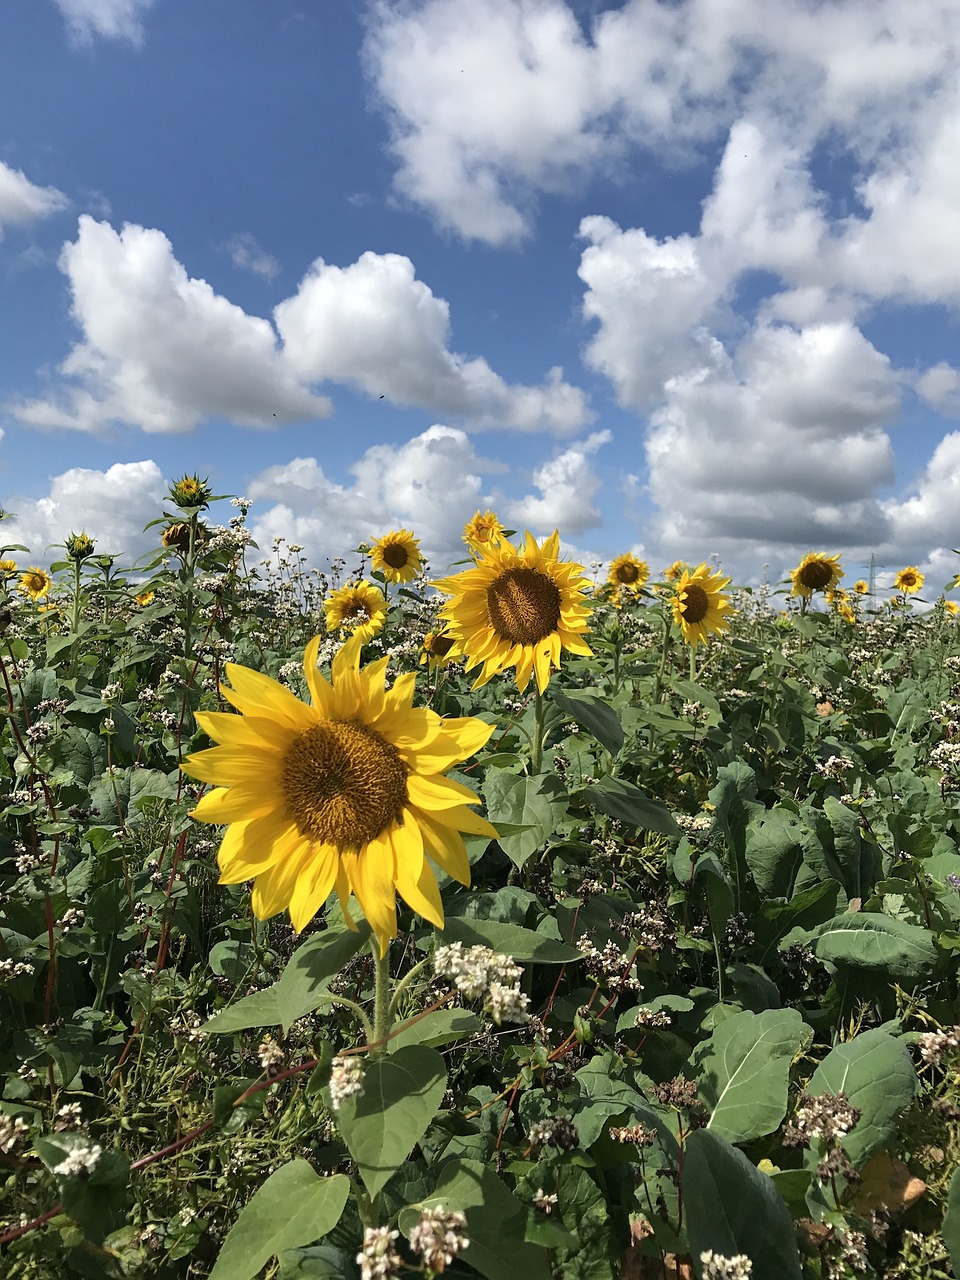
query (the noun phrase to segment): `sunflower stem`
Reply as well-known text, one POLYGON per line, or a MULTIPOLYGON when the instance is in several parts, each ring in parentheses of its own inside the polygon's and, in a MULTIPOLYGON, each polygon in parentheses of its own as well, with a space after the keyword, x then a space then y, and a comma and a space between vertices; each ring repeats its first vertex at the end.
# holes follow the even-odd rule
POLYGON ((531 774, 538 775, 541 771, 544 736, 544 702, 543 695, 538 685, 536 690, 534 710, 535 714, 535 722, 533 738, 531 745, 531 774))
POLYGON ((375 963, 374 1016, 371 1058, 378 1058, 386 1052, 385 1042, 389 1032, 391 1020, 390 1009, 390 980, 389 947, 382 953, 379 940, 374 936, 371 942, 375 963))
POLYGON ((697 672, 696 653, 696 647, 691 645, 689 655, 689 678, 691 682, 695 682, 697 672))

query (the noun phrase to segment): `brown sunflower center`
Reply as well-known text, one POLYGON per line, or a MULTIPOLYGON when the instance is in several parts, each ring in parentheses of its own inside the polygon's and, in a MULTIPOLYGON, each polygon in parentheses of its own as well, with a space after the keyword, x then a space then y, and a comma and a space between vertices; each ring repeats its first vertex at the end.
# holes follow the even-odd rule
POLYGON ((561 595, 556 583, 545 573, 528 567, 514 567, 502 572, 487 589, 487 609, 491 625, 501 638, 512 644, 531 645, 538 643, 557 629, 561 614, 561 595))
POLYGON ((616 576, 619 583, 627 585, 635 583, 638 579, 640 575, 638 567, 630 562, 619 566, 616 571, 616 576))
POLYGON ((372 606, 365 600, 361 598, 357 598, 350 602, 344 607, 343 616, 345 620, 349 620, 361 618, 368 618, 372 617, 373 611, 372 606))
POLYGON ((700 623, 707 615, 709 608, 709 598, 705 589, 697 584, 693 583, 687 585, 684 589, 684 597, 681 603, 681 610, 685 621, 694 625, 700 623))
POLYGON ((911 587, 915 586, 917 582, 917 578, 915 574, 911 572, 904 572, 900 574, 900 582, 903 587, 911 587))
POLYGON ((439 658, 445 657, 454 646, 454 638, 448 635, 440 635, 432 637, 429 647, 429 651, 439 658))
POLYGON ((381 551, 384 562, 390 567, 396 570, 406 567, 410 559, 409 553, 406 547, 399 543, 388 543, 381 551))
POLYGON ((810 590, 822 590, 827 587, 833 577, 833 567, 827 560, 815 559, 802 566, 798 572, 799 581, 810 590))
POLYGON ((407 798, 406 771, 395 747, 372 729, 356 721, 325 720, 295 737, 283 762, 282 787, 287 806, 302 836, 342 849, 359 849, 401 818, 407 798))

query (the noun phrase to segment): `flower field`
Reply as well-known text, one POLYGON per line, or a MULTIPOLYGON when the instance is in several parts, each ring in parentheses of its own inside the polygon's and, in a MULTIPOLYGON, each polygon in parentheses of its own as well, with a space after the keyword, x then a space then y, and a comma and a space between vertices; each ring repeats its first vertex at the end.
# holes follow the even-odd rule
POLYGON ((783 1280, 960 1275, 960 636, 952 590, 906 565, 889 591, 847 581, 841 555, 811 550, 782 584, 741 589, 710 561, 654 569, 627 552, 601 570, 564 559, 557 533, 541 542, 479 511, 465 525, 463 563, 432 577, 414 529, 392 530, 319 570, 294 546, 252 544, 244 498, 227 502, 189 474, 172 483, 152 556, 132 566, 71 533, 48 569, 31 564, 27 548, 0 546, 0 885, 0 1274, 23 1280, 116 1277, 311 1280, 424 1274, 511 1280, 783 1280))

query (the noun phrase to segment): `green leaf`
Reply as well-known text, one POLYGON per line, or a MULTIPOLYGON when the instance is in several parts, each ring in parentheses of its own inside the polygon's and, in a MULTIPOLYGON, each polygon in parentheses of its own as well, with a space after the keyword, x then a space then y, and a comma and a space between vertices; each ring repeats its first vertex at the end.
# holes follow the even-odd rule
POLYGON ((715 807, 714 820, 715 828, 724 834, 725 838, 737 911, 742 909, 742 896, 745 889, 748 869, 746 858, 747 827, 752 815, 762 811, 762 807, 755 801, 756 789, 756 777, 753 770, 744 762, 739 760, 718 769, 717 782, 709 794, 709 800, 715 807))
POLYGON ((591 734, 614 756, 620 751, 624 740, 624 732, 618 717, 611 707, 603 700, 590 695, 579 693, 574 696, 566 694, 551 686, 551 699, 563 712, 591 734))
POLYGON ((840 1141, 856 1167, 861 1168, 876 1151, 886 1148, 893 1139, 896 1131, 896 1120, 901 1110, 912 1102, 917 1090, 916 1074, 908 1051, 904 1043, 881 1029, 875 1028, 862 1033, 852 1040, 837 1045, 821 1063, 804 1090, 811 1095, 845 1092, 850 1103, 862 1111, 860 1122, 840 1141))
POLYGON ((363 946, 369 936, 369 926, 362 921, 356 931, 331 929, 309 940, 294 953, 276 985, 277 1007, 284 1033, 299 1018, 312 1011, 322 1003, 327 981, 338 974, 346 964, 363 946))
POLYGON ((950 1257, 954 1276, 960 1276, 960 1168, 957 1168, 952 1175, 948 1189, 946 1207, 942 1227, 942 1237, 950 1257))
MULTIPOLYGON (((857 813, 843 805, 833 795, 824 799, 823 810, 832 835, 832 853, 836 863, 835 875, 838 870, 848 898, 867 898, 879 874, 881 867, 880 857, 875 845, 864 842, 860 830, 860 819, 857 813)), ((824 847, 827 848, 828 840, 824 840, 824 847)))
POLYGON ((803 859, 803 853, 799 838, 802 827, 793 813, 780 807, 764 812, 747 826, 745 856, 748 867, 761 894, 765 897, 789 897, 798 871, 803 859))
POLYGON ((269 988, 246 996, 227 1008, 216 1014, 203 1025, 202 1030, 206 1033, 230 1033, 247 1028, 276 1026, 281 1023, 277 989, 279 984, 274 984, 269 988))
POLYGON ((682 1180, 686 1232, 697 1275, 702 1276, 701 1254, 708 1250, 728 1257, 743 1254, 751 1259, 754 1277, 775 1277, 779 1280, 801 1280, 802 1275, 791 1214, 772 1180, 720 1135, 705 1129, 691 1133, 685 1145, 682 1180))
POLYGON ((573 1110, 573 1119, 583 1148, 590 1148, 606 1130, 611 1122, 619 1117, 629 1117, 631 1123, 641 1120, 651 1128, 660 1128, 657 1118, 642 1095, 626 1081, 615 1076, 613 1055, 596 1056, 575 1074, 581 1096, 573 1110))
POLYGON ((651 798, 631 783, 622 779, 605 776, 597 784, 584 787, 583 797, 597 809, 611 817, 633 827, 675 837, 682 835, 668 808, 660 802, 651 798))
POLYGON ((700 1099, 712 1110, 708 1127, 733 1143, 741 1143, 775 1132, 786 1114, 790 1067, 797 1054, 809 1042, 813 1033, 795 1009, 770 1009, 758 1014, 748 1011, 735 1013, 720 1024, 709 1039, 695 1049, 692 1061, 697 1073, 700 1099))
MULTIPOLYGON (((107 1150, 102 1152, 92 1173, 78 1176, 57 1175, 62 1211, 79 1225, 87 1239, 98 1245, 123 1222, 130 1162, 121 1152, 107 1150)), ((89 1146, 89 1136, 80 1133, 63 1132, 36 1139, 34 1146, 45 1166, 52 1172, 76 1148, 89 1146)))
POLYGON ((338 1128, 357 1166, 369 1194, 376 1195, 408 1157, 414 1146, 423 1135, 440 1106, 446 1086, 447 1074, 444 1058, 434 1049, 419 1045, 409 1045, 388 1056, 366 1064, 363 1095, 346 1099, 335 1114, 338 1128))
POLYGON ((510 956, 519 963, 562 964, 582 960, 582 954, 576 948, 520 926, 494 921, 469 920, 462 918, 447 918, 443 931, 435 936, 444 944, 460 941, 466 946, 484 945, 500 953, 510 956))
POLYGON ((905 980, 917 979, 926 974, 936 962, 937 952, 930 933, 926 928, 883 915, 868 913, 849 913, 836 917, 819 928, 813 946, 819 960, 879 971, 891 978, 905 980))
POLYGON ((560 1212, 564 1225, 575 1237, 574 1247, 558 1248, 556 1256, 557 1269, 565 1280, 616 1280, 620 1270, 618 1253, 604 1195, 585 1169, 569 1165, 563 1168, 557 1188, 560 1212))
POLYGON ((523 828, 510 834, 501 833, 499 843, 511 861, 520 869, 532 855, 545 847, 554 836, 567 814, 567 794, 558 777, 552 773, 522 778, 503 770, 490 770, 483 786, 489 819, 493 824, 523 828))
POLYGON ((443 1206, 446 1210, 459 1210, 465 1213, 467 1221, 465 1233, 470 1243, 463 1256, 469 1265, 489 1280, 551 1280, 547 1251, 525 1240, 526 1209, 490 1167, 476 1160, 453 1159, 443 1165, 435 1194, 400 1212, 399 1227, 407 1236, 418 1220, 420 1208, 443 1206))
POLYGON ((456 1008, 434 1010, 392 1035, 387 1045, 388 1052, 394 1053, 405 1046, 418 1044, 436 1047, 456 1040, 470 1037, 480 1029, 481 1021, 476 1015, 465 1009, 456 1008))
POLYGON ((353 1280, 357 1273, 353 1257, 332 1245, 325 1244, 285 1251, 280 1254, 281 1280, 353 1280))
POLYGON ((306 1160, 295 1159, 271 1174, 246 1205, 225 1240, 210 1276, 210 1280, 252 1280, 273 1256, 283 1251, 318 1240, 334 1227, 342 1214, 349 1192, 349 1179, 343 1175, 320 1177, 306 1160))

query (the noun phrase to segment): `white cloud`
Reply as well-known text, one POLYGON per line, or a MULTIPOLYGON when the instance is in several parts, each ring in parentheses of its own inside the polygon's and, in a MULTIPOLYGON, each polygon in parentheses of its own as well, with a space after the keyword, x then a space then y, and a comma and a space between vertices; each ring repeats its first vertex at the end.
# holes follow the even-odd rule
POLYGON ((270 280, 280 273, 281 267, 277 259, 261 248, 252 233, 240 232, 232 236, 221 246, 238 269, 248 271, 265 279, 270 280))
POLYGON ((582 391, 563 381, 561 369, 550 370, 542 386, 509 385, 481 358, 469 358, 449 350, 450 306, 417 277, 413 263, 405 255, 364 252, 356 263, 342 268, 317 259, 303 279, 296 294, 276 307, 275 318, 288 358, 301 377, 314 382, 323 379, 353 383, 372 396, 385 395, 398 404, 416 406, 433 413, 462 416, 476 429, 500 427, 571 434, 592 418, 582 391))
POLYGON ((244 426, 268 426, 285 421, 323 417, 331 412, 330 402, 306 389, 285 358, 269 321, 248 314, 215 292, 206 281, 190 278, 174 256, 169 240, 159 231, 128 224, 119 234, 108 224, 82 216, 76 241, 65 245, 59 262, 71 285, 73 315, 84 336, 60 367, 68 382, 53 398, 29 401, 11 407, 15 416, 27 425, 97 431, 113 423, 133 423, 148 432, 187 432, 207 417, 221 417, 244 426))
POLYGON ((13 168, 0 161, 0 240, 6 227, 25 225, 63 210, 69 203, 66 197, 54 187, 40 187, 30 182, 22 171, 13 168))
MULTIPOLYGON (((884 502, 884 510, 890 522, 890 536, 882 550, 883 558, 892 563, 898 559, 914 564, 927 557, 949 564, 951 547, 959 546, 957 514, 960 509, 960 431, 947 433, 937 446, 909 496, 884 502)), ((960 568, 958 564, 949 570, 952 576, 960 568)))
POLYGON ((115 39, 125 39, 136 45, 141 45, 144 36, 142 19, 155 0, 54 0, 66 21, 71 34, 79 43, 88 43, 96 36, 115 39))
POLYGON ((1 526, 4 543, 20 543, 29 547, 31 562, 47 563, 63 554, 48 549, 53 544, 62 543, 71 532, 85 531, 97 540, 99 552, 117 554, 125 565, 157 544, 156 530, 143 533, 143 526, 158 514, 166 485, 159 467, 152 460, 115 464, 105 471, 76 467, 53 477, 48 494, 38 499, 15 497, 8 502, 14 517, 1 526))
POLYGON ((300 458, 262 471, 247 488, 248 496, 259 504, 252 514, 252 531, 261 548, 268 550, 275 536, 303 545, 310 561, 321 566, 328 557, 343 556, 348 549, 396 527, 413 528, 436 572, 443 571, 451 560, 464 553, 460 537, 464 523, 482 503, 482 474, 502 468, 478 457, 464 431, 437 423, 402 445, 373 445, 350 469, 352 484, 342 485, 329 480, 316 458, 300 458), (261 502, 275 504, 262 514, 258 513, 261 502))
POLYGON ((573 444, 535 470, 532 477, 534 486, 540 490, 540 496, 529 495, 517 501, 507 502, 505 509, 509 522, 523 528, 529 528, 544 536, 556 529, 562 530, 565 536, 575 536, 602 523, 601 513, 595 500, 602 484, 590 465, 590 457, 613 437, 609 430, 592 433, 586 440, 573 444))
POLYGON ((960 418, 960 371, 944 362, 940 362, 924 371, 916 380, 915 388, 918 393, 932 408, 945 417, 960 418))

